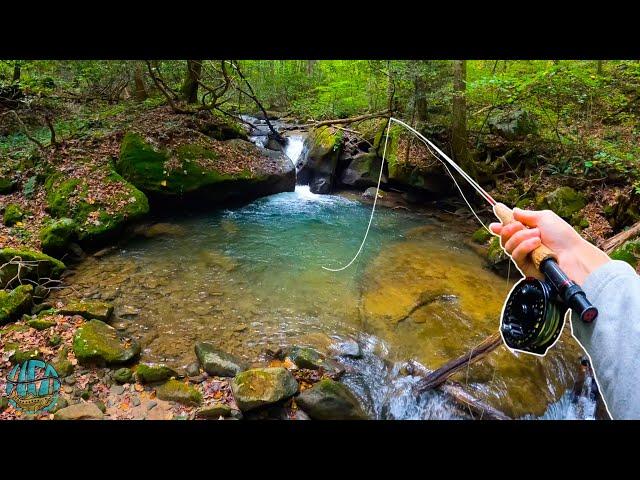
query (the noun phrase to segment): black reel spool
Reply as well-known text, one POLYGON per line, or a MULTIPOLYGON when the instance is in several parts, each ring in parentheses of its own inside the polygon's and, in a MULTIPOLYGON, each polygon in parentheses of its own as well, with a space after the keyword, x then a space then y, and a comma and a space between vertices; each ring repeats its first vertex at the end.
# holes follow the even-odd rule
POLYGON ((528 277, 519 281, 513 289, 504 307, 501 324, 501 332, 506 344, 513 349, 536 354, 544 355, 557 339, 564 325, 564 319, 567 307, 559 301, 557 291, 550 282, 528 277))

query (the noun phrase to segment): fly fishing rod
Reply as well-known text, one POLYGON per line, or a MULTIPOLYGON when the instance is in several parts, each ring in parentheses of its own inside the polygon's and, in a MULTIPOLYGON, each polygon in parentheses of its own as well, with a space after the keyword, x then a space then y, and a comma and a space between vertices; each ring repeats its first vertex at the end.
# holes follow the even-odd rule
MULTIPOLYGON (((521 279, 511 290, 502 310, 500 331, 505 344, 512 349, 543 356, 556 342, 564 325, 565 314, 569 308, 582 322, 591 323, 597 318, 598 311, 589 301, 581 287, 571 280, 559 267, 557 254, 543 244, 530 253, 530 257, 536 269, 542 273, 544 280, 528 277, 521 279)), ((496 201, 472 178, 457 164, 427 138, 412 127, 394 117, 390 117, 387 124, 385 141, 376 193, 367 229, 361 245, 353 259, 343 267, 335 269, 322 267, 327 270, 337 272, 345 269, 352 265, 362 250, 368 235, 376 206, 383 170, 391 124, 397 123, 416 135, 427 147, 433 156, 442 163, 469 208, 479 222, 488 230, 475 212, 449 167, 450 167, 471 185, 474 189, 492 208, 495 215, 504 226, 515 221, 512 210, 505 205, 496 201)))

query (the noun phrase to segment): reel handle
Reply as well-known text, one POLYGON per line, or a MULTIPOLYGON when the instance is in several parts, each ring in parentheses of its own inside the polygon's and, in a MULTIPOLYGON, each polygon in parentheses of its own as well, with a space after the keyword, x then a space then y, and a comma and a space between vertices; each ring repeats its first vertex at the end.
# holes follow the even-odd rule
MULTIPOLYGON (((557 255, 550 249, 543 244, 542 244, 529 254, 537 270, 541 271, 541 264, 548 259, 558 260, 557 255)), ((502 203, 496 203, 493 207, 494 213, 504 226, 514 221, 512 210, 502 203)))

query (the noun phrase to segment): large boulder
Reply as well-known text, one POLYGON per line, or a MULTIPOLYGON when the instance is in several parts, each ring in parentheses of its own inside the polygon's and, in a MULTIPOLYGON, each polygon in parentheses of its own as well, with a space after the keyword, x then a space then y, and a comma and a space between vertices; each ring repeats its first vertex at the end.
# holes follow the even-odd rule
POLYGON ((90 320, 76 330, 73 340, 73 347, 74 353, 79 363, 84 364, 93 364, 110 366, 126 364, 134 360, 140 353, 140 346, 135 340, 122 338, 118 334, 116 330, 112 327, 99 320, 90 320))
POLYGON ((193 139, 166 142, 158 136, 144 137, 139 133, 129 131, 123 139, 117 169, 124 177, 153 198, 166 199, 185 198, 216 203, 238 200, 251 200, 265 195, 295 190, 295 172, 291 161, 281 153, 259 148, 249 142, 239 139, 217 141, 203 135, 197 136, 193 139))
POLYGON ((2 325, 19 319, 23 314, 28 312, 31 306, 32 300, 33 286, 29 284, 19 286, 10 292, 4 290, 0 290, 0 325, 2 325))
POLYGON ((246 411, 276 403, 286 399, 296 394, 298 390, 298 383, 290 372, 286 369, 282 367, 271 367, 269 368, 256 368, 245 371, 235 376, 231 383, 232 390, 237 404, 241 411, 246 411))
POLYGON ((126 224, 142 217, 149 212, 148 200, 142 192, 125 180, 108 166, 97 166, 91 173, 91 178, 75 177, 59 172, 49 176, 45 183, 47 206, 47 210, 54 218, 69 218, 75 222, 75 234, 81 244, 98 243, 114 237, 121 232, 126 224))
MULTIPOLYGON (((358 154, 352 158, 347 168, 343 171, 340 179, 341 183, 356 188, 365 188, 377 185, 382 159, 376 153, 374 149, 369 152, 358 154)), ((383 173, 381 183, 385 184, 387 181, 387 176, 383 173)))
POLYGON ((335 179, 336 170, 340 156, 343 140, 342 131, 328 126, 323 126, 312 130, 306 138, 298 165, 298 183, 303 184, 308 184, 312 193, 326 194, 331 192, 335 179))
POLYGON ((7 264, 12 261, 16 262, 20 261, 24 262, 20 270, 20 278, 36 281, 42 278, 50 278, 54 279, 59 278, 66 267, 63 262, 42 253, 30 250, 21 250, 10 248, 0 249, 0 265, 4 265, 0 271, 0 288, 6 288, 10 284, 15 284, 19 266, 17 263, 7 264))
POLYGON ((510 140, 521 138, 529 134, 535 133, 537 129, 536 123, 532 115, 523 110, 516 110, 514 111, 498 112, 488 119, 487 124, 491 133, 510 140))
POLYGON ((95 300, 82 300, 68 303, 57 312, 63 315, 79 315, 88 320, 96 319, 105 322, 109 320, 113 311, 113 305, 106 302, 95 300))
POLYGON ((319 420, 364 420, 369 418, 362 408, 359 401, 345 385, 330 379, 323 379, 312 387, 305 390, 297 397, 296 402, 312 419, 319 420))
POLYGON ((551 192, 545 194, 539 195, 536 201, 538 208, 545 209, 549 209, 553 211, 558 215, 566 220, 569 220, 586 205, 586 200, 583 194, 567 186, 563 186, 556 189, 551 192))
POLYGON ((54 220, 45 225, 40 232, 40 239, 43 252, 54 255, 59 254, 65 251, 70 243, 74 238, 76 232, 77 226, 74 220, 69 218, 63 218, 58 220, 54 220))
POLYGON ((206 342, 198 342, 195 346, 195 352, 198 359, 203 368, 209 375, 225 377, 233 377, 247 368, 244 362, 236 357, 220 350, 210 343, 206 342))

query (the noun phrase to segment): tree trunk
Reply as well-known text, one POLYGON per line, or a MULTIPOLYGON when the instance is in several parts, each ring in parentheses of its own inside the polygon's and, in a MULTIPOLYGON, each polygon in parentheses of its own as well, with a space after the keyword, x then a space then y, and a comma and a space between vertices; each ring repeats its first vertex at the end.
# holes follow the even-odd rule
POLYGON ((597 60, 597 75, 602 75, 603 71, 603 67, 604 61, 602 60, 597 60))
POLYGON ((145 84, 144 79, 142 65, 139 61, 136 61, 134 67, 134 96, 137 101, 143 101, 147 99, 148 95, 145 84))
MULTIPOLYGON (((466 60, 455 60, 454 65, 452 116, 452 147, 453 159, 465 169, 469 168, 469 155, 467 143, 468 138, 467 131, 466 106, 466 60)), ((469 172, 473 177, 473 171, 469 172)))
POLYGON ((21 76, 21 64, 17 61, 14 65, 12 83, 19 83, 21 76))
POLYGON ((311 77, 313 75, 314 71, 315 64, 317 63, 317 60, 307 60, 306 65, 306 71, 307 75, 311 77))
POLYGON ((197 102, 198 87, 201 75, 202 65, 202 60, 187 60, 187 69, 184 83, 182 87, 182 98, 188 103, 192 104, 197 102))
POLYGON ((387 100, 388 104, 387 108, 389 111, 393 111, 395 91, 395 86, 394 81, 391 70, 391 61, 387 61, 387 72, 388 76, 387 93, 387 100))
POLYGON ((416 115, 417 119, 422 121, 427 119, 427 106, 428 108, 426 97, 426 83, 425 79, 419 76, 416 76, 414 85, 416 97, 415 108, 416 115))

